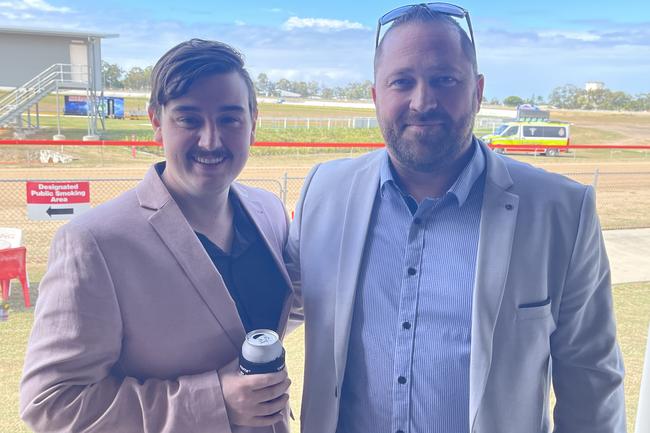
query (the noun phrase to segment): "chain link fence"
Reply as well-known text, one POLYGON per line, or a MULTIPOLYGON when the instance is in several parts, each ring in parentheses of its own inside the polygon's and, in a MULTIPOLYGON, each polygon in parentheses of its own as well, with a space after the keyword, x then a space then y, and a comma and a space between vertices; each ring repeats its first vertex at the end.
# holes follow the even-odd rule
MULTIPOLYGON (((563 174, 581 183, 593 185, 597 193, 597 205, 603 229, 643 228, 650 227, 650 172, 575 172, 563 174)), ((23 233, 22 244, 28 248, 28 269, 33 280, 39 280, 46 266, 50 242, 55 232, 65 221, 33 221, 28 218, 26 199, 26 181, 49 181, 45 179, 13 179, 0 181, 0 227, 9 227, 20 228, 23 233)), ((286 173, 279 179, 254 178, 240 179, 242 183, 271 191, 283 201, 290 216, 293 216, 303 182, 304 177, 291 177, 286 173)), ((86 181, 90 183, 90 202, 93 207, 105 202, 134 187, 141 180, 137 178, 92 178, 90 179, 74 179, 75 182, 86 181)))
POLYGON ((362 128, 378 128, 378 123, 376 117, 340 117, 330 118, 318 117, 314 118, 298 117, 268 117, 258 116, 257 121, 257 129, 309 129, 316 128, 320 129, 347 128, 353 128, 357 129, 362 128))

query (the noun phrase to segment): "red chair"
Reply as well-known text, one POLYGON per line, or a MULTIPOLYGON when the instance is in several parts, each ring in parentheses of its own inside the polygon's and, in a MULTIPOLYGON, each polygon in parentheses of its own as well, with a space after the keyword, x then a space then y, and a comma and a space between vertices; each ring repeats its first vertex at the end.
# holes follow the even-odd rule
POLYGON ((25 306, 30 308, 29 288, 26 270, 26 247, 19 247, 17 248, 0 249, 0 283, 2 287, 2 298, 6 301, 9 297, 10 280, 14 278, 18 278, 22 286, 25 306))

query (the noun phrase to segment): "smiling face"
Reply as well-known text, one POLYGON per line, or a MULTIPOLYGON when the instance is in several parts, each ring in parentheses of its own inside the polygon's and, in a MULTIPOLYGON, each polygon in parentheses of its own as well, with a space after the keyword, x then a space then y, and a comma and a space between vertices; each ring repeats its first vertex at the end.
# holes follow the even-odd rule
POLYGON ((480 106, 483 88, 483 78, 474 73, 471 63, 463 52, 458 32, 449 25, 433 25, 425 23, 412 23, 395 28, 382 41, 381 56, 377 63, 375 81, 372 91, 379 123, 386 142, 389 154, 393 163, 407 169, 419 172, 432 172, 449 165, 461 157, 470 148, 474 118, 480 106))
POLYGON ((150 109, 149 114, 154 130, 154 139, 163 145, 167 163, 162 179, 171 192, 175 195, 187 198, 218 194, 228 190, 233 180, 239 175, 247 160, 250 147, 254 139, 256 113, 250 113, 248 89, 242 77, 236 72, 207 75, 197 79, 184 95, 169 101, 156 113, 155 109, 150 109))

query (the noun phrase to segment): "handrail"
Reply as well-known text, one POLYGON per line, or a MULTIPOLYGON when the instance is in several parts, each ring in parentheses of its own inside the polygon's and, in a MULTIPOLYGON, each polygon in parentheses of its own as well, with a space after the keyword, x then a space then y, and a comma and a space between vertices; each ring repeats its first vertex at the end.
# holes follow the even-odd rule
POLYGON ((60 84, 74 84, 88 87, 88 66, 58 63, 52 65, 44 70, 24 84, 18 87, 0 99, 0 122, 23 109, 37 98, 51 91, 53 86, 57 86, 60 84), (77 79, 82 76, 84 79, 77 79))
MULTIPOLYGON (((0 100, 0 106, 8 98, 10 94, 16 91, 20 91, 22 89, 28 89, 34 87, 35 83, 51 81, 52 77, 61 76, 61 81, 66 81, 64 75, 83 74, 87 77, 88 69, 88 65, 77 65, 58 63, 52 65, 44 70, 24 84, 18 87, 0 100), (48 76, 48 78, 44 80, 43 76, 48 76), (78 71, 72 69, 74 68, 79 68, 78 71)), ((85 80, 69 80, 87 84, 87 79, 85 80)))

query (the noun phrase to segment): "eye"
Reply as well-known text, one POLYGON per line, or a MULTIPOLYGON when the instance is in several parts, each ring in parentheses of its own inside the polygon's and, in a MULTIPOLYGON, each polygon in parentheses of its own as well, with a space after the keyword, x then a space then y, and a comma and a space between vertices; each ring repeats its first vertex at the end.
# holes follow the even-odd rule
POLYGON ((201 124, 201 120, 198 118, 190 116, 180 116, 176 118, 176 121, 180 126, 189 128, 198 126, 201 124))
POLYGON ((220 118, 220 123, 221 123, 225 125, 231 125, 235 126, 240 125, 242 121, 240 117, 234 116, 222 116, 224 117, 220 118))
POLYGON ((449 76, 441 76, 443 77, 438 77, 433 80, 435 86, 440 87, 452 87, 457 85, 461 82, 459 80, 453 77, 449 76))
POLYGON ((398 78, 391 81, 390 80, 389 86, 394 88, 401 89, 405 89, 411 87, 413 83, 413 80, 408 78, 398 78))

